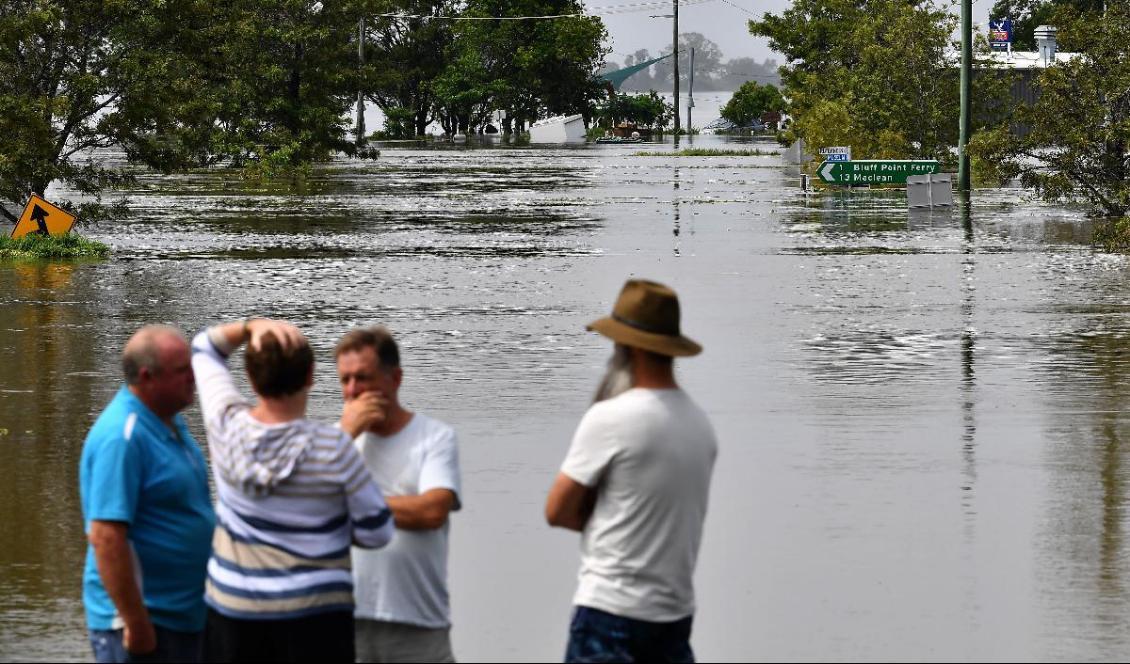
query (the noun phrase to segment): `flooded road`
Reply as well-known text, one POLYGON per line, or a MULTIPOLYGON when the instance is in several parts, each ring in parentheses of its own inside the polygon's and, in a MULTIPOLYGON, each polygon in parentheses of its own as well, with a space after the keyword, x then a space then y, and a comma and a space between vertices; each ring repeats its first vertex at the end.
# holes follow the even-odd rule
MULTIPOLYGON (((85 431, 119 385, 118 350, 133 329, 146 322, 170 322, 191 331, 221 319, 254 315, 293 319, 310 335, 319 358, 312 410, 331 420, 341 409, 330 354, 337 337, 354 325, 385 322, 402 340, 405 404, 453 423, 461 438, 465 508, 453 517, 450 570, 456 656, 463 660, 561 660, 578 562, 578 537, 543 525, 543 499, 603 367, 610 346, 582 325, 606 313, 625 278, 636 275, 669 283, 681 294, 685 333, 705 345, 704 355, 677 363, 682 383, 711 416, 721 441, 698 572, 694 645, 700 660, 1121 660, 1130 647, 1130 594, 1126 531, 1129 354, 1130 262, 1091 251, 1089 226, 1077 212, 1026 202, 1017 190, 978 191, 972 211, 907 212, 900 192, 804 195, 776 157, 634 157, 637 146, 388 148, 377 162, 340 162, 318 173, 301 195, 256 190, 216 176, 143 177, 130 197, 137 214, 123 223, 87 228, 87 234, 114 246, 113 259, 91 264, 0 264, 0 617, 0 660, 90 660, 79 597, 83 541, 76 467, 85 431)), ((695 146, 748 148, 721 138, 696 137, 695 146)), ((187 417, 203 441, 198 410, 187 417)))

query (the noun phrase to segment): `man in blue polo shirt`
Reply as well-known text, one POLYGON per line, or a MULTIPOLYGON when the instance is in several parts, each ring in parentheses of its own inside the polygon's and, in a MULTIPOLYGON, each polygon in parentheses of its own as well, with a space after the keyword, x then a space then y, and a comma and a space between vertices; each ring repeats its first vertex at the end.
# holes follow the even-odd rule
POLYGON ((85 527, 89 542, 83 581, 83 598, 96 662, 156 661, 161 662, 200 662, 206 613, 203 595, 214 522, 204 458, 179 412, 191 403, 195 392, 189 345, 180 330, 164 326, 146 326, 134 334, 123 351, 122 361, 126 382, 94 424, 85 441, 80 464, 80 487, 85 527))

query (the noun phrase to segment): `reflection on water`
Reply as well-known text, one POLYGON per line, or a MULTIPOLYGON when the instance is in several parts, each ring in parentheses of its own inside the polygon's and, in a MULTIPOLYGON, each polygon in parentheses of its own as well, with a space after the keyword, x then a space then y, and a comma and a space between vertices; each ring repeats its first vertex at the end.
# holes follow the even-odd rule
MULTIPOLYGON (((976 423, 975 408, 976 402, 975 333, 974 322, 976 289, 974 284, 976 259, 975 237, 970 205, 967 200, 958 203, 961 216, 961 223, 964 239, 962 250, 964 256, 961 273, 963 296, 961 303, 961 313, 963 324, 960 338, 962 417, 963 429, 962 438, 962 453, 964 464, 962 489, 964 493, 962 506, 967 515, 971 516, 975 514, 973 493, 976 480, 976 423)), ((970 531, 969 536, 970 542, 975 535, 970 531)), ((969 520, 971 529, 974 522, 969 520)))
POLYGON ((74 600, 77 578, 75 564, 81 560, 86 545, 80 524, 74 522, 77 506, 77 450, 70 439, 75 435, 72 419, 77 413, 84 417, 94 408, 91 392, 94 341, 88 323, 90 313, 75 297, 86 265, 14 264, 0 269, 0 293, 4 293, 0 331, 0 435, 0 505, 4 506, 4 525, 0 531, 0 606, 0 660, 47 655, 65 625, 64 640, 72 642, 83 637, 74 600))
MULTIPOLYGON (((696 650, 702 660, 892 659, 907 660, 1118 660, 1130 644, 1125 535, 1127 478, 1124 386, 1130 378, 1130 275, 1125 257, 1094 254, 1086 221, 1074 211, 1024 202, 1017 190, 978 191, 971 206, 909 213, 899 192, 856 190, 804 196, 796 172, 771 157, 637 157, 626 146, 546 148, 413 146, 385 151, 377 162, 343 162, 320 172, 297 194, 202 173, 177 179, 145 175, 131 197, 137 216, 88 231, 116 248, 110 261, 72 265, 0 264, 0 496, 6 509, 0 537, 0 659, 89 659, 78 596, 84 549, 75 473, 82 437, 118 385, 117 351, 136 325, 166 321, 191 331, 223 318, 255 314, 293 319, 311 335, 319 359, 311 407, 318 417, 334 418, 340 407, 329 356, 337 336, 354 325, 385 322, 403 341, 406 402, 455 424, 463 446, 466 508, 453 518, 451 569, 455 647, 462 660, 560 660, 578 561, 576 535, 546 529, 540 505, 607 355, 608 345, 582 326, 604 313, 627 275, 670 282, 683 297, 684 329, 707 348, 702 356, 679 363, 681 380, 714 420, 722 444, 697 578, 696 650)), ((728 139, 697 136, 694 145, 718 146, 728 139)))
POLYGON ((1096 658, 1119 659, 1130 644, 1130 638, 1120 627, 1130 606, 1122 578, 1128 561, 1123 532, 1125 514, 1127 469, 1123 461, 1123 439, 1129 434, 1123 413, 1130 404, 1124 387, 1130 379, 1130 364, 1126 355, 1125 328, 1111 324, 1109 312, 1093 311, 1080 320, 1081 333, 1062 337, 1059 350, 1065 357, 1047 366, 1048 373, 1063 384, 1056 394, 1057 417, 1048 423, 1049 437, 1055 443, 1049 450, 1049 482, 1060 499, 1050 506, 1043 527, 1042 547, 1058 568, 1072 570, 1073 574, 1041 578, 1042 601, 1048 606, 1047 631, 1054 639, 1054 656, 1072 659, 1082 640, 1095 651, 1096 658), (1062 623, 1065 611, 1058 598, 1067 593, 1085 598, 1089 620, 1099 627, 1093 634, 1080 634, 1062 623))

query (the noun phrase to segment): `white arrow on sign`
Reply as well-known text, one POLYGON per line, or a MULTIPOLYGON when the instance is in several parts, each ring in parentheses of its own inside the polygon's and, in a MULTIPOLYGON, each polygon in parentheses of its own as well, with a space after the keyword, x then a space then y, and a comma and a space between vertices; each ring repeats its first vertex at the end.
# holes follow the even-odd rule
POLYGON ((834 170, 834 162, 827 162, 820 168, 820 174, 824 180, 829 182, 833 180, 832 173, 833 168, 834 170))

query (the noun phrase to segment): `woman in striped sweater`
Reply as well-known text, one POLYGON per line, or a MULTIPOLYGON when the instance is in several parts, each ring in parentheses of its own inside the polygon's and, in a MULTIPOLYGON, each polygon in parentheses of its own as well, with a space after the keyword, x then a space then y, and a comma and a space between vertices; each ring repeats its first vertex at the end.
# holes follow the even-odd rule
POLYGON ((306 406, 313 379, 313 354, 307 340, 295 326, 279 321, 255 319, 210 327, 194 337, 192 362, 205 423, 217 494, 217 521, 204 598, 209 606, 206 654, 209 661, 354 661, 352 580, 350 566, 350 544, 373 549, 384 546, 393 536, 393 522, 385 501, 347 435, 334 427, 306 419, 306 406), (240 396, 227 365, 229 354, 246 341, 246 371, 258 399, 253 403, 240 396))

